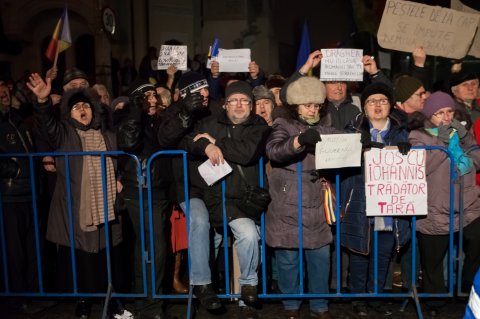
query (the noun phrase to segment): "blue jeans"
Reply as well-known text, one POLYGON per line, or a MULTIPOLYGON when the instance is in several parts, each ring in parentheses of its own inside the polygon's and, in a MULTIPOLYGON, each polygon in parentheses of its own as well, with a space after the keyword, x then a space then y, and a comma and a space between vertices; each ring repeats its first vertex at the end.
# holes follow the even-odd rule
MULTIPOLYGON (((330 246, 327 245, 321 248, 309 250, 304 249, 308 276, 308 293, 329 293, 329 283, 328 285, 330 266, 330 246)), ((285 294, 289 294, 300 293, 299 288, 299 257, 301 257, 298 250, 276 249, 275 253, 277 258, 278 280, 278 285, 281 292, 285 294)), ((310 310, 318 313, 328 311, 328 301, 325 299, 310 299, 310 310)), ((287 299, 282 301, 285 310, 296 310, 300 308, 301 300, 297 299, 287 299)))
MULTIPOLYGON (((195 285, 203 285, 211 283, 211 271, 209 266, 210 246, 210 232, 209 213, 202 199, 196 198, 190 198, 189 250, 191 263, 190 276, 190 284, 195 285)), ((259 262, 259 241, 260 239, 259 228, 251 219, 245 218, 232 220, 229 224, 235 239, 234 243, 239 259, 241 273, 239 280, 240 285, 257 285, 258 281, 257 270, 259 262)), ((220 234, 215 233, 214 240, 215 256, 217 256, 218 250, 223 238, 220 234)), ((183 210, 187 210, 184 201, 180 205, 183 210)))
MULTIPOLYGON (((354 253, 350 253, 350 289, 352 293, 359 293, 374 292, 374 257, 373 248, 374 244, 373 231, 373 225, 370 232, 370 254, 366 256, 354 253)), ((394 245, 394 236, 393 232, 386 232, 380 231, 378 234, 378 293, 383 290, 393 251, 394 245)))

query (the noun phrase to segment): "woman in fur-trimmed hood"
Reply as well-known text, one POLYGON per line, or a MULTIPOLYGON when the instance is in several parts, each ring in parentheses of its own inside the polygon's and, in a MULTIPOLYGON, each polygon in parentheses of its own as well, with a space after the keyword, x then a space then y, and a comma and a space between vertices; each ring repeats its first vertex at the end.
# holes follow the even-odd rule
MULTIPOLYGON (((266 152, 272 166, 271 174, 268 176, 272 201, 266 215, 266 229, 265 233, 267 244, 274 248, 277 259, 279 287, 283 294, 299 292, 299 267, 298 258, 303 254, 298 252, 299 244, 299 226, 303 226, 303 246, 306 257, 309 280, 309 293, 328 293, 329 259, 332 234, 323 212, 323 198, 321 192, 320 171, 315 170, 315 144, 321 141, 320 134, 343 133, 334 128, 323 124, 324 118, 323 104, 326 94, 324 84, 316 77, 300 77, 287 85, 286 100, 288 113, 274 120, 271 134, 267 142, 266 152), (297 162, 301 162, 302 172, 302 222, 298 223, 298 187, 297 162)), ((327 299, 312 299, 309 304, 312 315, 319 318, 330 318, 327 299)), ((283 301, 286 317, 297 317, 301 301, 291 299, 283 301)))
MULTIPOLYGON (((79 292, 106 292, 106 278, 105 267, 99 267, 105 263, 105 219, 108 220, 111 248, 116 246, 122 241, 121 222, 113 210, 117 189, 115 173, 116 165, 112 157, 105 156, 105 170, 102 170, 101 157, 93 155, 70 156, 68 166, 63 155, 55 158, 57 179, 50 207, 47 230, 47 239, 59 245, 58 256, 58 263, 63 266, 57 274, 59 288, 70 292, 72 288, 70 269, 70 245, 74 245, 77 264, 77 283, 79 292), (67 196, 71 202, 71 215, 73 223, 73 243, 70 239, 70 222, 67 196), (108 205, 104 208, 103 176, 105 176, 106 197, 108 205), (71 189, 71 195, 67 194, 67 188, 71 189), (67 176, 70 180, 70 184, 67 183, 67 176)), ((107 130, 104 123, 102 106, 96 97, 87 89, 76 89, 66 92, 62 99, 60 120, 55 118, 49 95, 51 87, 49 79, 46 84, 39 74, 33 73, 27 85, 37 97, 37 102, 34 108, 34 119, 42 135, 46 137, 56 152, 95 152, 117 150, 115 133, 107 130)), ((114 248, 111 255, 114 256, 116 250, 114 248)))

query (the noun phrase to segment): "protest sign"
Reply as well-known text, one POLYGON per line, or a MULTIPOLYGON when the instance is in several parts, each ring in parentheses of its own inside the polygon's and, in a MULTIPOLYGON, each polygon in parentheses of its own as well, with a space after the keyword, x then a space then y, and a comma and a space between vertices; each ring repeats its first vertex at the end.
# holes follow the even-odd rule
MULTIPOLYGON (((477 58, 480 58, 480 18, 479 21, 478 28, 468 54, 477 58)), ((451 0, 451 8, 460 11, 472 13, 479 15, 480 15, 480 11, 478 11, 465 5, 459 0, 451 0)))
POLYGON ((363 81, 363 64, 362 62, 363 50, 357 49, 322 49, 321 51, 323 56, 321 60, 320 76, 320 80, 325 81, 363 81))
POLYGON ((166 70, 170 65, 174 65, 178 70, 183 70, 183 71, 187 70, 187 46, 182 45, 178 46, 172 45, 162 45, 160 49, 158 60, 158 70, 166 70))
POLYGON ((395 148, 380 149, 374 148, 364 153, 365 155, 365 181, 366 203, 366 212, 367 216, 404 216, 427 215, 427 186, 425 170, 425 166, 426 150, 412 150, 406 155, 402 155, 395 146, 395 148))
POLYGON ((328 134, 326 135, 321 135, 321 142, 316 144, 315 157, 315 164, 316 169, 326 169, 346 167, 359 167, 361 163, 361 154, 362 146, 360 142, 361 134, 328 134))
POLYGON ((412 52, 416 46, 422 46, 428 55, 439 56, 456 59, 462 59, 467 53, 474 36, 479 20, 479 16, 471 13, 463 12, 437 6, 430 6, 419 3, 399 0, 387 0, 380 25, 377 35, 379 45, 384 48, 408 52, 412 52))
POLYGON ((219 72, 248 72, 248 66, 251 61, 251 49, 229 49, 231 50, 223 49, 219 49, 217 60, 219 63, 219 72))

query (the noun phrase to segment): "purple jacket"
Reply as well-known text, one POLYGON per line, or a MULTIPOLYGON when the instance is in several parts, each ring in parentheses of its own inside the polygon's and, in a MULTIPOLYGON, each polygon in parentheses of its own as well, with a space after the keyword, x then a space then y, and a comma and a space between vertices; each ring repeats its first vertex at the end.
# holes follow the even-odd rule
MULTIPOLYGON (((302 199, 303 229, 303 248, 310 249, 320 248, 332 242, 332 237, 330 226, 326 224, 319 180, 312 182, 311 172, 315 169, 315 157, 303 147, 296 151, 293 147, 293 141, 295 137, 311 127, 298 121, 278 118, 273 123, 273 129, 267 142, 266 153, 272 165, 272 170, 269 179, 270 193, 272 200, 266 215, 266 227, 265 234, 267 244, 273 247, 286 248, 297 248, 299 244, 298 229, 298 213, 297 204, 298 198, 297 183, 297 162, 300 161, 302 165, 302 199)), ((342 133, 334 128, 320 125, 312 126, 322 134, 342 133)))
MULTIPOLYGON (((428 192, 428 215, 425 217, 418 217, 416 226, 418 231, 424 234, 433 235, 446 235, 449 231, 450 219, 449 215, 450 203, 449 189, 450 185, 450 161, 446 153, 442 151, 435 150, 431 151, 427 151, 426 164, 426 169, 428 192)), ((480 161, 480 150, 476 150, 468 154, 474 161, 474 169, 469 173, 464 176, 464 227, 470 224, 471 222, 480 217, 480 199, 479 201, 480 189, 476 186, 475 175, 475 168, 479 169, 480 161)), ((448 147, 447 145, 436 137, 429 134, 422 128, 411 131, 409 136, 409 140, 412 145, 426 145, 448 147)), ((458 232, 459 226, 458 222, 459 218, 458 210, 459 206, 458 196, 460 189, 458 179, 454 185, 455 207, 454 221, 455 225, 454 230, 458 232)), ((476 145, 475 139, 471 134, 467 134, 460 142, 461 148, 466 152, 471 146, 476 145)))

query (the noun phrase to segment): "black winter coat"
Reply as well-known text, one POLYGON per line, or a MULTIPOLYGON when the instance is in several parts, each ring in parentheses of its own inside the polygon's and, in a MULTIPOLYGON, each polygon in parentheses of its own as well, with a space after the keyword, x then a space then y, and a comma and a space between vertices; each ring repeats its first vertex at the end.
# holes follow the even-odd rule
MULTIPOLYGON (((23 120, 15 109, 11 109, 5 114, 0 114, 0 151, 3 153, 29 153, 34 152, 34 148, 29 129, 23 120)), ((15 159, 20 168, 20 175, 13 178, 4 178, 1 182, 2 201, 6 202, 27 202, 32 200, 31 194, 32 192, 30 176, 29 157, 19 157, 15 159)))
MULTIPOLYGON (((60 121, 55 117, 50 98, 46 103, 36 105, 34 109, 35 123, 43 135, 47 136, 51 144, 57 152, 83 152, 81 139, 71 121, 69 108, 64 101, 68 99, 68 94, 62 101, 61 109, 62 117, 60 121)), ((80 208, 79 196, 74 195, 81 193, 83 162, 83 156, 69 156, 69 169, 71 193, 71 202, 74 231, 74 247, 89 253, 96 253, 105 248, 105 241, 104 224, 100 225, 96 231, 84 232, 80 227, 79 217, 78 213, 80 208)), ((67 203, 67 190, 66 175, 67 169, 64 156, 58 156, 56 160, 56 169, 57 179, 50 207, 47 229, 47 239, 57 244, 67 247, 71 246, 69 235, 69 223, 67 203)), ((103 111, 99 101, 88 92, 93 115, 91 127, 100 128, 106 124, 103 120, 103 111)), ((116 247, 122 240, 121 223, 119 217, 109 223, 110 227, 111 244, 116 247)), ((108 151, 116 150, 117 144, 114 132, 102 130, 102 134, 108 151)))
MULTIPOLYGON (((210 118, 200 122, 195 128, 194 132, 187 137, 187 150, 197 157, 200 164, 208 159, 205 155, 205 149, 210 143, 207 139, 203 138, 193 143, 193 138, 198 134, 203 133, 207 133, 216 139, 215 145, 220 148, 226 161, 232 168, 233 172, 225 177, 226 185, 226 209, 227 223, 238 218, 244 218, 248 216, 240 210, 237 206, 245 191, 246 187, 246 183, 240 175, 237 164, 241 166, 248 184, 251 185, 259 185, 260 178, 259 171, 259 159, 264 153, 266 140, 270 132, 270 128, 262 118, 253 114, 243 123, 236 125, 232 123, 224 112, 216 118, 210 118)), ((223 225, 222 193, 220 181, 209 187, 203 179, 198 186, 203 187, 205 196, 204 199, 210 214, 210 221, 214 227, 223 225)))

